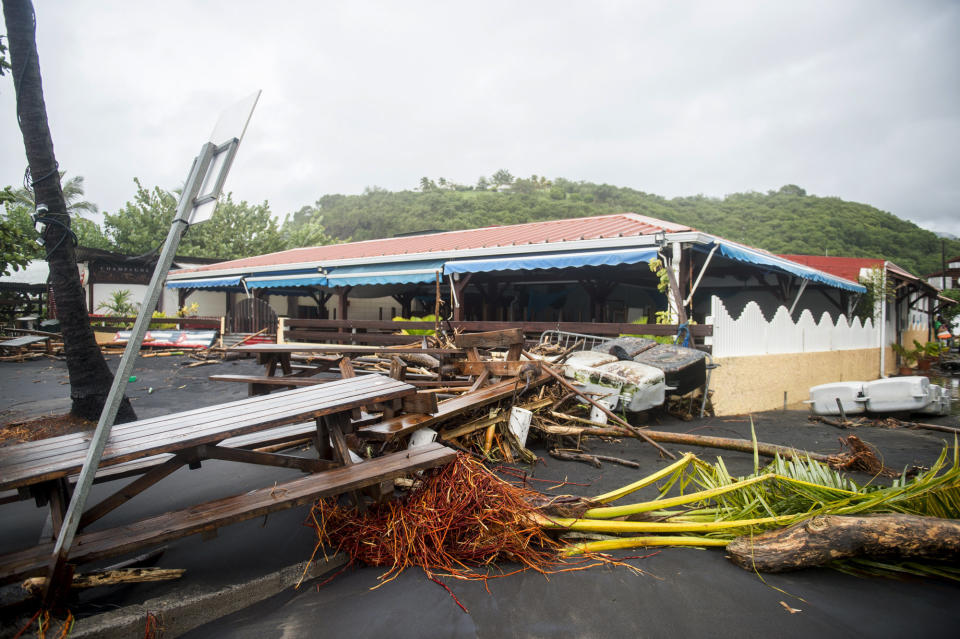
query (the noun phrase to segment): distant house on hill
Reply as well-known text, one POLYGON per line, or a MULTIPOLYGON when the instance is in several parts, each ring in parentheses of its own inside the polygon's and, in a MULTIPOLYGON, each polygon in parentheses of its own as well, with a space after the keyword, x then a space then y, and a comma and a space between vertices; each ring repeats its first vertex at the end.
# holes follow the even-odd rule
POLYGON ((926 276, 928 283, 941 289, 946 290, 960 288, 960 255, 949 259, 946 264, 946 269, 927 274, 926 276))

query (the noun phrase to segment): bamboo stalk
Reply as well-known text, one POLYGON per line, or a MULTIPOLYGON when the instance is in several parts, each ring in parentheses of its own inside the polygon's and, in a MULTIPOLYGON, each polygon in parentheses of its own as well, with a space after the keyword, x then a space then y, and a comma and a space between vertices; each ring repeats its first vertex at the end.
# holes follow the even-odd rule
POLYGON ((624 537, 611 540, 603 540, 571 544, 562 551, 563 555, 568 556, 612 550, 638 547, 671 546, 716 547, 726 547, 729 540, 704 537, 658 535, 656 536, 624 537))
POLYGON ((609 519, 696 502, 703 501, 778 477, 775 473, 769 473, 724 486, 674 497, 618 506, 611 506, 588 509, 584 514, 584 518, 601 519, 609 519))
POLYGON ((799 515, 789 515, 736 520, 705 522, 651 522, 615 521, 591 519, 558 518, 554 519, 539 515, 536 522, 544 528, 609 533, 713 532, 759 525, 780 524, 797 520, 799 515))
POLYGON ((671 474, 677 470, 684 467, 692 461, 696 457, 691 453, 685 453, 681 458, 672 464, 660 470, 632 483, 594 498, 593 501, 600 503, 607 503, 621 498, 653 483, 671 474))

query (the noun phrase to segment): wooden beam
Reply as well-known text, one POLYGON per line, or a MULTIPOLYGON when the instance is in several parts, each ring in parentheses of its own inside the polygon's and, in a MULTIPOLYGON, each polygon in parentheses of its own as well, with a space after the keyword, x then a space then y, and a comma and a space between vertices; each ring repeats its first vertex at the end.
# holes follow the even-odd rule
POLYGON ((461 333, 454 338, 455 344, 458 348, 487 348, 508 347, 517 344, 523 344, 524 338, 522 329, 519 328, 473 333, 461 333))
POLYGON ((189 461, 187 456, 177 454, 166 462, 148 472, 87 510, 82 515, 79 526, 81 529, 97 520, 155 484, 181 467, 189 461))
POLYGON ((454 363, 460 374, 470 376, 480 375, 484 371, 489 371, 491 376, 501 377, 508 376, 512 377, 528 372, 536 375, 540 375, 541 364, 539 360, 526 361, 522 360, 518 361, 485 360, 481 361, 468 361, 464 360, 454 363))
POLYGON ((418 392, 415 394, 402 397, 402 406, 401 410, 406 413, 436 414, 438 411, 438 402, 436 393, 430 392, 418 392))
POLYGON ((317 460, 273 453, 259 452, 241 449, 227 448, 214 445, 204 445, 198 448, 198 457, 252 464, 291 468, 311 473, 320 472, 336 467, 335 463, 323 460, 317 460))

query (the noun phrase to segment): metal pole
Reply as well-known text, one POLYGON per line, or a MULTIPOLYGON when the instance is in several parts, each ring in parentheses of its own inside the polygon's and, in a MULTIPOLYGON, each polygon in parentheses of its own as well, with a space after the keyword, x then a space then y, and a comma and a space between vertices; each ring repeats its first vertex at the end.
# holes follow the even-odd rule
POLYGON ((946 271, 945 248, 945 239, 941 239, 941 290, 946 290, 946 271))
POLYGON ((48 605, 60 586, 68 556, 96 473, 131 372, 170 267, 194 206, 194 202, 217 147, 209 142, 204 144, 189 173, 176 213, 152 276, 146 295, 115 375, 107 398, 59 533, 49 567, 43 602, 48 605))

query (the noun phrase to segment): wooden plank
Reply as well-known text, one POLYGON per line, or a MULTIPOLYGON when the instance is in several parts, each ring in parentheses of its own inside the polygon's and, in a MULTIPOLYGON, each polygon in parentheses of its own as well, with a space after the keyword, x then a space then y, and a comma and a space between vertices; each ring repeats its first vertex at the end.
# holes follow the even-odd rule
MULTIPOLYGON (((446 464, 456 456, 455 451, 436 443, 390 454, 348 467, 338 468, 296 479, 273 487, 256 490, 245 494, 196 505, 183 510, 170 512, 113 529, 78 534, 69 557, 70 563, 83 563, 116 556, 191 535, 213 530, 222 526, 263 516, 270 513, 312 503, 317 499, 352 491, 419 470, 446 464)), ((7 583, 45 572, 54 545, 50 543, 0 557, 0 583, 7 583)))
POLYGON ((287 336, 288 343, 309 342, 341 343, 347 345, 374 345, 385 346, 411 344, 411 335, 372 333, 334 332, 302 330, 295 331, 288 331, 287 336))
POLYGON ((210 381, 256 384, 275 386, 303 387, 336 381, 333 379, 320 379, 307 377, 289 376, 276 376, 272 377, 251 375, 226 374, 208 376, 210 381))
POLYGON ((52 532, 54 540, 58 536, 70 501, 71 489, 66 478, 58 478, 52 482, 49 495, 52 532))
MULTIPOLYGON (((358 428, 357 434, 364 438, 381 441, 390 441, 398 437, 407 435, 421 428, 444 422, 466 412, 512 396, 521 386, 522 382, 518 379, 510 379, 474 392, 439 402, 437 413, 433 415, 421 414, 406 414, 375 424, 358 428)), ((550 379, 549 375, 541 375, 529 381, 528 388, 538 387, 550 379)))
MULTIPOLYGON (((166 452, 173 452, 202 444, 216 443, 230 437, 255 432, 401 397, 415 392, 414 386, 381 376, 369 375, 229 403, 203 410, 190 411, 116 426, 106 447, 101 465, 106 466, 166 452)), ((39 482, 77 472, 84 460, 90 433, 73 436, 62 436, 51 448, 49 439, 44 445, 30 442, 0 449, 0 490, 39 482)))
POLYGON ((345 414, 340 413, 323 416, 333 444, 333 451, 338 461, 345 466, 349 466, 353 464, 349 448, 346 442, 344 428, 349 429, 349 422, 345 414))
MULTIPOLYGON (((239 352, 258 353, 275 353, 279 352, 300 353, 318 353, 329 354, 333 353, 352 354, 373 354, 386 351, 383 347, 371 346, 328 344, 294 343, 284 344, 256 344, 240 346, 234 349, 239 352)), ((406 347, 402 348, 389 349, 390 354, 415 353, 437 355, 450 354, 463 355, 462 349, 406 347)))
POLYGON ((325 461, 272 453, 257 452, 240 449, 226 448, 214 445, 202 445, 196 449, 198 457, 202 459, 215 459, 245 463, 290 468, 312 473, 321 472, 333 468, 335 464, 325 461))
POLYGON ((408 413, 415 413, 434 414, 438 412, 438 405, 436 393, 426 392, 418 392, 415 394, 406 396, 402 398, 402 404, 401 411, 408 413))
POLYGON ((390 359, 390 369, 389 376, 400 381, 405 381, 406 377, 406 366, 400 358, 396 356, 392 356, 390 359))
POLYGON ((23 336, 0 342, 0 347, 7 348, 22 348, 30 345, 49 341, 50 337, 46 336, 23 336))
POLYGON ((478 390, 484 386, 489 382, 491 376, 490 374, 490 370, 485 367, 479 375, 478 375, 473 383, 469 388, 467 392, 472 393, 478 390))
POLYGON ((523 344, 524 340, 524 335, 522 329, 518 328, 510 328, 510 329, 473 333, 462 333, 455 336, 454 341, 458 348, 494 348, 511 346, 517 344, 523 344))
POLYGON ((471 376, 479 375, 484 371, 488 371, 490 375, 498 377, 508 376, 513 377, 526 372, 539 375, 541 365, 539 360, 504 361, 496 360, 468 361, 464 360, 455 363, 456 368, 461 374, 471 376))

